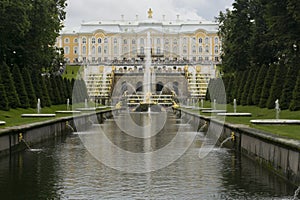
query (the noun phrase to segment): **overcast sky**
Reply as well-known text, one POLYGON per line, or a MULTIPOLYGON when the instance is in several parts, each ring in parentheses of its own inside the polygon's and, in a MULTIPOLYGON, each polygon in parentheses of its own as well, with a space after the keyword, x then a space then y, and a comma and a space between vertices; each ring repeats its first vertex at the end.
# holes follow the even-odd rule
POLYGON ((136 19, 136 14, 142 20, 147 18, 147 11, 150 7, 153 11, 153 18, 158 20, 162 19, 163 14, 167 20, 175 20, 178 13, 181 19, 204 20, 214 21, 214 18, 218 15, 220 11, 224 11, 226 8, 230 8, 234 0, 67 0, 68 5, 66 10, 67 14, 65 24, 66 27, 70 27, 79 26, 83 21, 87 22, 97 20, 120 20, 123 13, 125 19, 132 20, 136 19))

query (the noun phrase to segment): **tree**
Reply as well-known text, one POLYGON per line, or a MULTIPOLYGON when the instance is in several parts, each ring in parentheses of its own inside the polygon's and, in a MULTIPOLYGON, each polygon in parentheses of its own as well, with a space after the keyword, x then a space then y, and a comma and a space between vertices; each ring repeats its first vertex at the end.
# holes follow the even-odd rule
POLYGON ((22 75, 26 91, 28 96, 29 102, 29 106, 32 108, 36 108, 37 100, 34 88, 33 87, 33 86, 30 74, 29 73, 28 69, 24 68, 23 71, 22 75))
POLYGON ((268 71, 268 67, 266 65, 262 65, 259 71, 255 82, 256 82, 253 95, 252 96, 252 100, 254 104, 254 105, 258 105, 260 100, 261 95, 264 84, 265 76, 266 76, 268 71))
POLYGON ((29 100, 27 92, 25 88, 25 85, 18 66, 16 65, 14 65, 13 70, 13 76, 16 89, 18 96, 20 100, 20 107, 23 108, 27 108, 31 105, 29 105, 29 100))
POLYGON ((50 77, 52 89, 53 89, 53 98, 55 99, 52 99, 52 103, 56 105, 60 104, 62 101, 61 95, 59 91, 59 85, 58 87, 57 82, 58 84, 57 79, 55 75, 51 75, 50 77))
POLYGON ((41 106, 43 106, 45 102, 43 100, 43 94, 41 84, 41 74, 39 70, 37 69, 32 69, 31 75, 32 83, 34 86, 36 97, 38 100, 39 98, 41 102, 41 106))
POLYGON ((259 107, 263 108, 267 106, 266 105, 268 98, 270 94, 270 90, 272 83, 272 82, 274 75, 276 66, 275 65, 271 65, 269 68, 267 75, 265 78, 265 79, 260 99, 259 103, 259 107))
POLYGON ((252 78, 251 76, 250 85, 249 91, 247 97, 247 105, 254 105, 254 103, 252 97, 254 94, 256 82, 259 71, 259 70, 253 67, 254 68, 250 69, 254 71, 252 78))
POLYGON ((255 70, 253 68, 251 69, 249 70, 251 71, 247 71, 248 73, 247 79, 245 85, 244 85, 241 97, 241 105, 243 105, 243 106, 247 105, 247 101, 248 95, 251 93, 249 92, 251 88, 250 88, 254 78, 255 74, 255 70))
POLYGON ((280 98, 280 106, 282 110, 288 109, 291 101, 293 97, 293 91, 295 87, 297 79, 298 70, 299 70, 297 66, 295 65, 290 65, 287 73, 283 87, 282 94, 280 98))
POLYGON ((15 86, 13 78, 8 65, 6 63, 2 63, 1 68, 0 68, 2 84, 4 85, 8 101, 10 109, 11 108, 15 108, 19 107, 20 103, 19 99, 15 86))
POLYGON ((3 84, 0 84, 0 110, 3 110, 8 111, 9 109, 8 100, 6 94, 5 88, 3 84))
POLYGON ((46 83, 46 78, 48 78, 44 76, 40 76, 40 80, 42 91, 42 97, 43 103, 42 101, 42 106, 50 107, 51 105, 51 101, 48 90, 46 83))
POLYGON ((275 103, 276 99, 279 99, 282 93, 282 90, 285 78, 286 73, 285 70, 285 66, 282 64, 284 63, 279 63, 276 67, 275 73, 272 84, 270 90, 270 94, 268 98, 266 106, 267 106, 267 108, 271 109, 275 108, 275 103))
POLYGON ((300 69, 299 71, 296 84, 293 92, 293 98, 290 105, 289 109, 292 111, 295 111, 300 110, 300 69))
POLYGON ((241 100, 244 89, 244 87, 246 83, 248 75, 248 71, 242 71, 242 75, 240 80, 237 93, 236 98, 237 104, 241 104, 241 100))

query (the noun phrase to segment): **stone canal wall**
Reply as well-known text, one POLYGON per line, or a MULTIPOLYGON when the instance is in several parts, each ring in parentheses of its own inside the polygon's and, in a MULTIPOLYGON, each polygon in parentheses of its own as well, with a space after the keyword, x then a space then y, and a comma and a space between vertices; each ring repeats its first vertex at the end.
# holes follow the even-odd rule
POLYGON ((52 138, 66 134, 71 133, 74 129, 80 131, 84 130, 93 122, 97 123, 101 123, 104 118, 109 118, 112 114, 112 110, 106 110, 104 111, 99 111, 95 113, 89 113, 76 116, 72 116, 64 117, 47 121, 39 122, 26 125, 11 127, 4 129, 0 129, 0 156, 8 155, 10 153, 26 149, 26 144, 21 140, 23 139, 27 144, 32 145, 37 144, 50 138, 52 138), (76 126, 74 125, 76 120, 76 126))
POLYGON ((300 141, 291 139, 284 138, 262 131, 254 129, 244 125, 238 125, 220 122, 216 121, 210 117, 201 116, 197 114, 186 111, 176 111, 181 113, 181 115, 188 115, 185 117, 189 118, 192 117, 192 123, 195 128, 202 125, 206 122, 210 124, 214 123, 214 129, 218 129, 222 128, 222 132, 218 143, 220 144, 226 139, 233 136, 233 140, 229 140, 223 145, 229 148, 233 148, 252 159, 265 166, 287 180, 297 185, 300 185, 300 141))

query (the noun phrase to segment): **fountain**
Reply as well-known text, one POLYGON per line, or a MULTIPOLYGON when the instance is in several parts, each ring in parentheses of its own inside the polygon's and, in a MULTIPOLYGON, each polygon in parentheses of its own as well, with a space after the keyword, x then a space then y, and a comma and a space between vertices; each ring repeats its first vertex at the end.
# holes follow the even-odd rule
POLYGON ((237 109, 237 105, 236 100, 235 98, 233 103, 234 113, 236 113, 237 109))
POLYGON ((69 111, 69 109, 70 99, 68 97, 67 102, 67 111, 69 111))
POLYGON ((203 114, 204 113, 219 113, 217 114, 221 113, 225 113, 228 111, 224 110, 217 110, 217 106, 216 103, 217 105, 216 101, 217 102, 215 98, 213 101, 213 106, 212 110, 210 109, 204 109, 206 110, 202 109, 203 114))
POLYGON ((279 118, 280 109, 279 105, 279 101, 278 98, 275 102, 276 118, 278 121, 279 118))
POLYGON ((237 110, 237 102, 235 98, 233 101, 233 111, 234 109, 233 113, 218 113, 218 115, 225 116, 241 117, 253 116, 252 115, 251 113, 240 113, 242 112, 238 113, 237 110))
POLYGON ((158 112, 162 110, 161 109, 159 106, 156 106, 156 103, 152 101, 151 97, 152 95, 151 87, 152 85, 153 78, 152 73, 150 69, 151 63, 151 53, 150 32, 147 32, 147 39, 146 56, 145 71, 143 81, 144 85, 143 89, 143 93, 144 95, 143 100, 138 106, 135 110, 135 111, 140 112, 147 112, 154 111, 158 112))
POLYGON ((69 98, 67 99, 66 110, 59 110, 54 113, 65 114, 71 114, 80 113, 80 111, 76 111, 70 110, 70 99, 69 98))
POLYGON ((41 109, 41 105, 40 98, 38 98, 37 101, 37 114, 40 114, 41 109))
POLYGON ((85 101, 85 108, 88 108, 88 103, 86 98, 85 101))
POLYGON ((251 123, 256 124, 286 124, 284 125, 293 124, 300 124, 300 120, 286 119, 279 119, 280 108, 279 104, 279 100, 277 99, 275 102, 276 119, 262 119, 254 120, 250 120, 251 123))
POLYGON ((300 192, 300 185, 296 190, 295 192, 292 200, 297 200, 298 198, 298 196, 300 192))
POLYGON ((21 114, 21 117, 54 117, 57 115, 55 114, 41 114, 41 101, 39 97, 37 100, 37 106, 36 110, 37 108, 37 113, 35 114, 21 114))

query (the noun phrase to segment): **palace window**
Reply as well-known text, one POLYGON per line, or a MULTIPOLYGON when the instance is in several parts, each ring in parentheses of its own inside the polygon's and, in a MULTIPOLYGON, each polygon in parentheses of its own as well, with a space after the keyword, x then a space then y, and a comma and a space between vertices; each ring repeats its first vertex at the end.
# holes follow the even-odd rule
POLYGON ((209 57, 205 57, 205 61, 209 61, 209 57))
POLYGON ((98 38, 98 44, 101 44, 102 43, 102 39, 100 38, 98 38))
POLYGON ((118 54, 118 50, 117 46, 114 46, 114 54, 117 55, 118 54))
POLYGON ((95 46, 92 46, 92 54, 95 54, 96 53, 96 49, 95 46))
POLYGON ((218 37, 215 37, 215 44, 218 44, 219 40, 218 37))
POLYGON ((108 38, 104 38, 104 43, 108 43, 108 38))
POLYGON ((70 50, 68 46, 67 45, 64 49, 64 53, 67 54, 71 53, 70 52, 70 50))
POLYGON ((203 58, 201 57, 199 57, 199 61, 203 61, 203 58))
POLYGON ((65 38, 65 43, 69 43, 69 38, 65 38))
POLYGON ((161 52, 160 47, 157 47, 157 54, 160 54, 161 52))
POLYGON ((123 55, 124 54, 128 53, 127 48, 128 47, 124 47, 123 51, 123 55))
POLYGON ((136 44, 136 43, 135 39, 132 39, 132 44, 136 44))
POLYGON ((158 44, 162 43, 160 42, 160 38, 157 38, 157 44, 158 44))
POLYGON ((123 44, 127 44, 127 39, 124 39, 123 42, 123 44))
POLYGON ((194 36, 192 39, 193 44, 194 43, 196 43, 196 38, 194 36))
POLYGON ((106 45, 104 48, 104 54, 107 54, 108 52, 108 47, 106 45))
POLYGON ((208 53, 209 53, 209 47, 207 45, 205 48, 205 52, 208 53))
POLYGON ((215 57, 215 61, 218 62, 219 61, 219 57, 215 57))
POLYGON ((173 42, 174 45, 178 44, 177 43, 177 39, 174 39, 173 42))
POLYGON ((216 45, 214 49, 214 51, 217 55, 218 51, 218 46, 216 45))
POLYGON ((136 48, 134 47, 132 47, 132 53, 135 54, 136 54, 136 48))
POLYGON ((74 54, 77 54, 78 52, 78 47, 74 47, 74 54))
POLYGON ((169 44, 169 39, 166 39, 165 42, 165 44, 169 44))
POLYGON ((183 48, 183 54, 187 54, 187 47, 185 45, 183 48))
POLYGON ((94 38, 92 38, 92 44, 95 44, 96 43, 96 39, 94 38))
POLYGON ((209 38, 207 36, 205 39, 205 44, 208 44, 209 42, 209 38))
POLYGON ((74 42, 73 40, 74 43, 78 43, 78 38, 74 38, 74 42))
POLYGON ((83 46, 82 49, 82 53, 85 54, 86 54, 86 46, 83 46))
POLYGON ((114 38, 114 44, 117 44, 117 38, 114 38))
POLYGON ((144 39, 142 38, 140 38, 140 44, 144 44, 144 39))
POLYGON ((202 38, 199 38, 199 43, 202 44, 202 38))
POLYGON ((185 36, 183 39, 183 44, 186 44, 187 42, 187 38, 185 36))
POLYGON ((141 47, 140 50, 140 54, 144 54, 144 47, 141 47))
POLYGON ((200 46, 199 49, 199 53, 202 53, 202 46, 200 46))
POLYGON ((87 40, 86 42, 86 38, 82 38, 82 44, 86 44, 87 40))
POLYGON ((98 54, 101 54, 102 49, 101 46, 98 46, 98 54))
POLYGON ((194 44, 192 47, 192 53, 195 54, 196 54, 196 46, 194 44))

